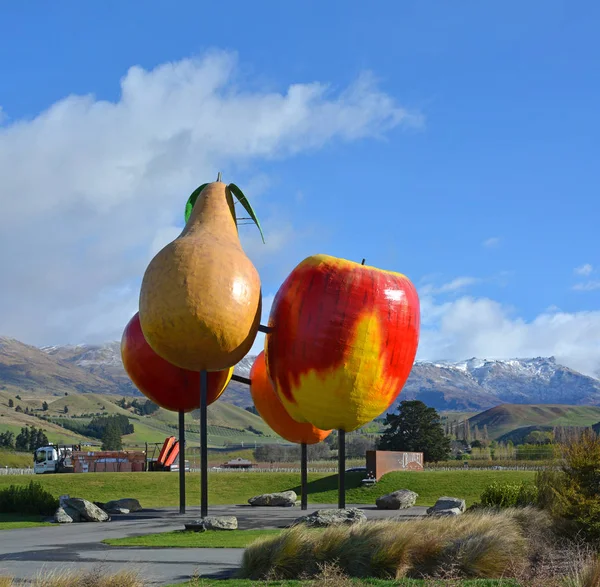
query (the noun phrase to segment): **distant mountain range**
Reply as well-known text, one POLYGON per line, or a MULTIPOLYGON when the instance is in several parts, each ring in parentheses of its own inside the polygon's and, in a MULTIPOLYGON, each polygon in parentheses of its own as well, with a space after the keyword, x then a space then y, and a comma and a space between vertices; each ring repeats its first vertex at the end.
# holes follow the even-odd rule
MULTIPOLYGON (((555 404, 600 406, 600 380, 584 375, 557 363, 554 357, 540 358, 497 360, 471 359, 461 362, 417 362, 397 402, 408 399, 419 399, 439 410, 481 411, 502 404, 555 404)), ((9 338, 0 337, 0 389, 33 393, 37 391, 61 395, 65 393, 95 393, 130 396, 139 394, 124 371, 121 360, 119 342, 113 342, 101 345, 60 346, 37 348, 9 338)), ((233 381, 222 397, 223 401, 242 407, 252 404, 247 386, 233 381)), ((254 357, 249 356, 236 366, 236 373, 248 377, 254 357)))

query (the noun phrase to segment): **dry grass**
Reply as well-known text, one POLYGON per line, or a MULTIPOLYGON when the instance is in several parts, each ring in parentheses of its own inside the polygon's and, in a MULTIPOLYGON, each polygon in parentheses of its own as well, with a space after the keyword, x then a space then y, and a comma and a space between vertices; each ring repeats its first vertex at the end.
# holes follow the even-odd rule
POLYGON ((0 587, 51 587, 144 587, 144 583, 137 573, 130 571, 123 571, 116 573, 105 573, 101 565, 89 571, 80 571, 76 572, 68 571, 55 571, 47 572, 41 571, 31 582, 27 581, 16 581, 9 577, 0 577, 0 587))
POLYGON ((590 561, 583 570, 578 577, 578 582, 577 587, 600 587, 600 561, 596 555, 593 560, 590 561))
POLYGON ((318 533, 301 525, 287 530, 277 537, 264 539, 247 547, 243 560, 240 577, 258 580, 282 580, 302 577, 308 579, 314 578, 330 565, 335 565, 344 576, 359 578, 371 577, 384 579, 419 578, 497 578, 521 575, 529 565, 530 557, 546 543, 550 522, 543 512, 529 508, 521 510, 505 510, 500 513, 479 511, 452 518, 428 518, 412 521, 386 521, 370 522, 350 527, 333 527, 318 533))

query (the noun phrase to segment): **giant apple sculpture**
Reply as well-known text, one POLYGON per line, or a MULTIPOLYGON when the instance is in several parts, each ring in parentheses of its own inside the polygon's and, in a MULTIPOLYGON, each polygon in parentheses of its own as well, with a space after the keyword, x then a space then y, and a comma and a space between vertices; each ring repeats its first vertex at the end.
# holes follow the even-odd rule
MULTIPOLYGON (((122 336, 121 347, 121 353, 124 367, 135 386, 148 398, 163 408, 174 411, 188 412, 200 408, 200 373, 183 369, 170 363, 155 353, 146 340, 142 331, 139 318, 139 313, 136 313, 127 325, 122 336)), ((211 404, 218 399, 227 386, 233 373, 233 368, 208 373, 208 383, 207 404, 211 404)))
POLYGON ((351 432, 383 413, 398 396, 410 373, 418 346, 420 318, 418 295, 411 281, 404 275, 325 255, 314 255, 301 262, 284 281, 275 298, 269 318, 269 330, 265 342, 267 371, 277 394, 286 410, 294 420, 309 423, 322 430, 337 429, 351 432))
POLYGON ((315 444, 325 439, 332 432, 318 429, 309 423, 300 423, 293 420, 287 412, 279 399, 267 374, 264 351, 256 357, 250 372, 250 389, 254 404, 260 416, 274 432, 290 442, 300 444, 315 444))

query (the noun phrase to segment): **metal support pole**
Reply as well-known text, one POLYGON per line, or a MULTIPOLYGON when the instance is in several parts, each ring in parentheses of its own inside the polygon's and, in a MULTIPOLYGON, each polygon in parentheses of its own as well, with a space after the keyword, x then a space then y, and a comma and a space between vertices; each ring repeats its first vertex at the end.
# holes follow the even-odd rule
POLYGON ((185 466, 185 414, 183 411, 179 411, 179 495, 180 505, 179 510, 180 514, 185 514, 186 508, 185 466))
POLYGON ((200 440, 201 462, 201 518, 208 516, 208 466, 207 427, 207 402, 208 380, 208 373, 204 369, 200 374, 200 440))
POLYGON ((308 466, 307 443, 301 443, 301 510, 307 510, 308 476, 308 466))
POLYGON ((345 454, 346 450, 345 441, 345 430, 339 428, 338 433, 338 509, 345 509, 345 463, 346 459, 345 454))

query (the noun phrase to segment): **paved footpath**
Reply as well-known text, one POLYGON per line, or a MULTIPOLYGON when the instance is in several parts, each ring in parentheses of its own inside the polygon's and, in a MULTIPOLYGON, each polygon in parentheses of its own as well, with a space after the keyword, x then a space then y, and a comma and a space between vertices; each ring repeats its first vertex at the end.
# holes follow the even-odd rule
MULTIPOLYGON (((194 575, 210 578, 227 578, 235 573, 242 559, 243 549, 113 547, 101 543, 103 539, 128 537, 183 529, 183 523, 199 517, 199 508, 188 508, 186 515, 179 515, 177 508, 163 508, 158 510, 146 510, 131 515, 116 516, 108 523, 85 523, 0 531, 0 576, 10 576, 16 579, 30 579, 41 571, 91 570, 100 566, 107 572, 116 572, 123 569, 138 571, 148 586, 163 585, 185 581, 194 575)), ((217 506, 210 508, 209 515, 236 515, 240 529, 284 527, 304 513, 297 508, 253 508, 249 506, 217 506)), ((422 516, 425 512, 425 507, 414 507, 406 510, 386 511, 378 510, 371 506, 349 506, 362 508, 369 519, 378 519, 422 516)), ((309 507, 307 514, 320 508, 335 506, 309 507)))

